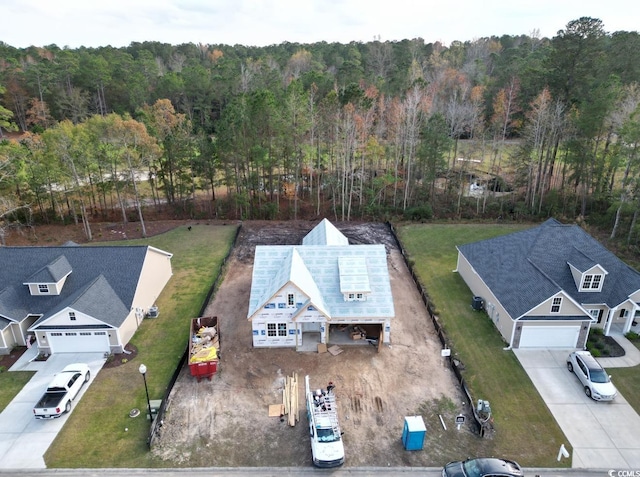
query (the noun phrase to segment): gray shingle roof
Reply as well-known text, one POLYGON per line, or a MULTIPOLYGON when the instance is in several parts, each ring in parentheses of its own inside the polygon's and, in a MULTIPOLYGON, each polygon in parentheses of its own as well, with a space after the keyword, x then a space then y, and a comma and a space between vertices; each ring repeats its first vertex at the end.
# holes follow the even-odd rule
POLYGON ((640 289, 640 274, 623 262, 577 225, 564 225, 553 219, 549 219, 538 227, 486 240, 459 246, 458 250, 469 262, 513 318, 517 318, 562 289, 577 302, 584 305, 605 303, 610 307, 617 306, 628 298, 630 294, 640 289), (582 270, 587 270, 597 263, 609 273, 604 279, 602 292, 578 292, 568 264, 572 259, 575 263, 571 264, 582 270))
POLYGON ((0 316, 16 321, 24 319, 27 313, 44 315, 37 323, 41 323, 54 313, 68 306, 73 306, 114 326, 118 326, 126 317, 131 307, 148 246, 122 246, 68 247, 0 247, 0 316), (22 285, 50 265, 54 265, 54 273, 59 273, 58 264, 63 271, 66 262, 72 271, 67 278, 60 295, 30 296, 28 286, 22 285))
POLYGON ((64 255, 60 255, 50 263, 44 266, 30 277, 25 280, 25 283, 40 283, 44 284, 49 283, 56 283, 70 273, 72 270, 71 266, 64 255))

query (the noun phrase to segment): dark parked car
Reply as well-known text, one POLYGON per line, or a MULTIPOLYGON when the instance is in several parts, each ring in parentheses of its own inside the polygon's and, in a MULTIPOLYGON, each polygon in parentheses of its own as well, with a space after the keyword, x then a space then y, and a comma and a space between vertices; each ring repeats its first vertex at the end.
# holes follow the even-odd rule
POLYGON ((456 461, 446 464, 442 472, 442 477, 521 477, 524 475, 522 470, 518 463, 509 460, 496 458, 474 458, 463 461, 456 461))

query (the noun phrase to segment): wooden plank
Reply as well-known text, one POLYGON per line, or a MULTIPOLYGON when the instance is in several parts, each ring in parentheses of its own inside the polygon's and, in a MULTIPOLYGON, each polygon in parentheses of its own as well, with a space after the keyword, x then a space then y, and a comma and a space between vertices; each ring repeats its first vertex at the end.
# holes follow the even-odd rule
POLYGON ((296 399, 296 421, 299 421, 299 409, 300 411, 299 402, 299 389, 298 384, 299 382, 298 377, 298 373, 295 373, 295 379, 296 395, 295 393, 296 399))
POLYGON ((336 356, 344 351, 343 350, 343 349, 336 345, 329 347, 327 351, 334 356, 336 356))
POLYGON ((323 353, 327 352, 327 345, 324 343, 318 343, 317 348, 317 352, 319 353, 323 353))
POLYGON ((268 406, 268 416, 271 417, 279 417, 283 415, 284 415, 284 405, 282 404, 273 404, 268 406))

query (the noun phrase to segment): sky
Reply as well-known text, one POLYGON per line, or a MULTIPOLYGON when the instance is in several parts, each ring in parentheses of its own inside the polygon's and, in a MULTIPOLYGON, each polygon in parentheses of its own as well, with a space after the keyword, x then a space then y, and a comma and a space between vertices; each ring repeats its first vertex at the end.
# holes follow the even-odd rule
POLYGON ((603 21, 605 31, 638 31, 640 27, 640 2, 635 0, 458 0, 453 2, 428 0, 69 0, 0 0, 0 41, 17 48, 52 45, 69 48, 110 46, 115 47, 129 46, 132 42, 157 41, 174 45, 191 43, 263 46, 283 43, 348 42, 391 41, 421 38, 427 43, 440 42, 447 46, 453 41, 468 41, 489 36, 531 34, 537 31, 541 37, 553 37, 571 21, 583 17, 597 18, 603 21))

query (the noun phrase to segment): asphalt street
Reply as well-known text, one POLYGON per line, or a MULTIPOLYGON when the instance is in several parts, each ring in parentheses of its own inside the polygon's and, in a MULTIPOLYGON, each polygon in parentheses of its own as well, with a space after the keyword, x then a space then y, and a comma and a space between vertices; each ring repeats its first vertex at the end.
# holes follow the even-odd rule
MULTIPOLYGON (((441 477, 441 468, 408 467, 394 468, 342 468, 338 469, 294 468, 284 468, 193 468, 171 469, 67 469, 19 470, 0 470, 0 476, 41 477, 105 477, 134 477, 138 476, 151 477, 183 477, 187 475, 198 477, 278 477, 282 476, 295 477, 317 476, 321 475, 335 477, 355 477, 378 476, 399 477, 411 475, 418 475, 426 477, 441 477)), ((640 476, 640 469, 623 469, 586 470, 582 469, 524 469, 526 477, 635 477, 640 476)))

